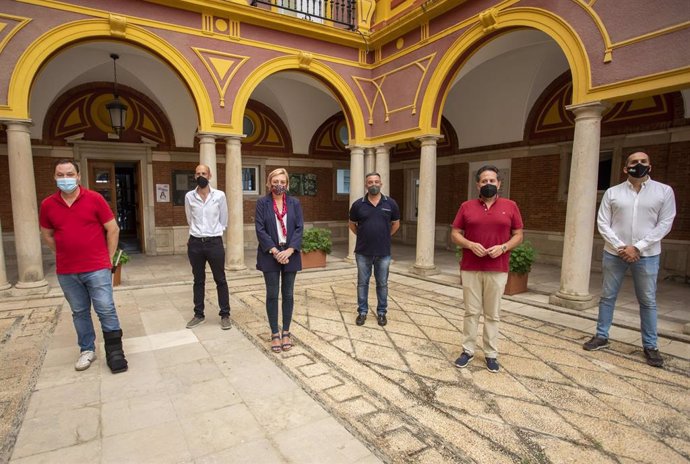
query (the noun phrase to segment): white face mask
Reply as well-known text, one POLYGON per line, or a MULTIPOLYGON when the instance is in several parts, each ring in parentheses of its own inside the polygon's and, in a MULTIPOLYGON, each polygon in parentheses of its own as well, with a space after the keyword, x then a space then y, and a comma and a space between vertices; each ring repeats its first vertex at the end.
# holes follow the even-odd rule
POLYGON ((57 187, 63 192, 66 193, 71 193, 76 190, 77 186, 78 186, 76 178, 60 178, 56 180, 57 187))

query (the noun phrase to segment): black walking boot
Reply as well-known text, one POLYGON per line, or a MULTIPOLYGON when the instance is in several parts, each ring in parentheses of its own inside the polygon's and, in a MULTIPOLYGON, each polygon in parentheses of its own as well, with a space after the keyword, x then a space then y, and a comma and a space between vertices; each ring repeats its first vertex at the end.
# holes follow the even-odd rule
POLYGON ((103 332, 107 364, 113 374, 127 371, 128 365, 122 346, 122 337, 123 333, 121 329, 117 331, 107 332, 103 332))

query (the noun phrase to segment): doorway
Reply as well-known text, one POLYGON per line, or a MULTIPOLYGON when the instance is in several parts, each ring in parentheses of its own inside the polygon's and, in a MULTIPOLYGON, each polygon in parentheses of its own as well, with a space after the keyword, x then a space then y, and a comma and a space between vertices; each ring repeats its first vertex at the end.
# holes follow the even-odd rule
POLYGON ((139 204, 138 167, 138 163, 115 163, 115 176, 116 186, 117 208, 118 212, 116 217, 120 230, 120 245, 126 252, 140 252, 143 250, 142 241, 142 236, 140 224, 141 220, 139 204))
POLYGON ((110 206, 120 229, 119 247, 129 253, 143 252, 144 248, 142 241, 143 237, 141 224, 140 189, 138 184, 139 174, 139 162, 115 162, 99 160, 90 162, 90 170, 91 188, 102 195, 110 206))

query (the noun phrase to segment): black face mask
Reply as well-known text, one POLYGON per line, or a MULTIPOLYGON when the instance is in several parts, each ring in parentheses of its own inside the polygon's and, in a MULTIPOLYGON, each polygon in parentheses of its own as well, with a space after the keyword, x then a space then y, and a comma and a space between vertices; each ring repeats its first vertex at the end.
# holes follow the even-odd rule
POLYGON ((380 191, 380 187, 375 185, 371 185, 373 186, 368 187, 368 193, 375 196, 376 194, 377 196, 380 191))
POLYGON ((631 177, 638 178, 643 178, 649 173, 650 167, 649 165, 644 165, 640 163, 635 165, 627 168, 627 172, 631 177))
POLYGON ((208 186, 209 184, 209 180, 206 178, 202 176, 200 176, 196 178, 197 185, 201 188, 204 188, 208 186))
POLYGON ((480 195, 485 198, 490 198, 494 197, 497 193, 498 189, 496 185, 492 184, 486 184, 480 188, 480 195))

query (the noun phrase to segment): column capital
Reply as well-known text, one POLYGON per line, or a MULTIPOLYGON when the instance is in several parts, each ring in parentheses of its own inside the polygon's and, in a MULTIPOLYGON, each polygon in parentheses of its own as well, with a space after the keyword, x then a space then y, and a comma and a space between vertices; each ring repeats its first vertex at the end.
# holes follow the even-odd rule
POLYGON ((228 135, 226 134, 218 133, 214 132, 202 131, 197 131, 195 135, 199 138, 206 137, 211 137, 215 139, 222 139, 228 135))
POLYGON ((584 118, 601 118, 604 112, 612 106, 608 103, 599 101, 590 102, 573 105, 567 105, 565 109, 574 113, 577 119, 584 118))
POLYGON ((0 124, 5 126, 7 131, 14 130, 23 130, 28 132, 33 125, 33 121, 30 119, 3 119, 5 120, 0 120, 0 124), (19 127, 10 128, 10 126, 17 126, 19 127))
POLYGON ((433 146, 437 145, 437 141, 443 138, 444 138, 444 136, 439 134, 430 134, 426 135, 423 135, 415 139, 418 140, 422 143, 422 146, 435 145, 433 146))
MULTIPOLYGON (((241 147, 242 139, 246 137, 247 136, 242 135, 240 136, 224 136, 224 138, 227 148, 228 146, 233 147, 241 147)), ((228 156, 227 149, 226 147, 226 155, 227 156, 228 156)))
POLYGON ((350 150, 351 157, 352 156, 359 155, 363 155, 366 147, 349 145, 349 146, 345 147, 350 150))
POLYGON ((392 148, 397 144, 393 143, 383 143, 385 144, 376 145, 375 148, 377 152, 377 153, 386 150, 384 151, 389 152, 391 148, 392 148))

